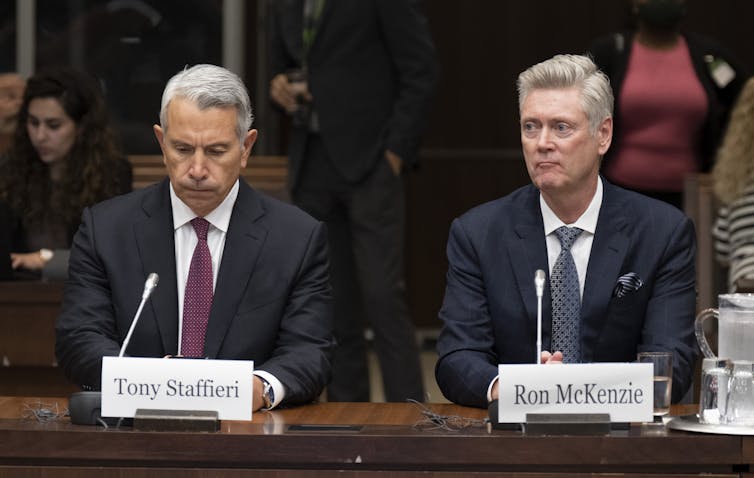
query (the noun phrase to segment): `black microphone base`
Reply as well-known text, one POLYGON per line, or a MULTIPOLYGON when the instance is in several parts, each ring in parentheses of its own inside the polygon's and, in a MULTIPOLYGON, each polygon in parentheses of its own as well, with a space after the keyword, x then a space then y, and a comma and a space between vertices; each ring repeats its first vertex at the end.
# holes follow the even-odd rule
POLYGON ((71 423, 78 425, 91 425, 114 426, 120 424, 126 426, 130 426, 132 420, 127 418, 125 422, 121 418, 105 417, 101 416, 101 391, 83 391, 74 393, 70 396, 68 407, 71 423))
POLYGON ((500 423, 498 420, 498 400, 493 400, 488 406, 489 426, 493 429, 497 430, 520 431, 522 430, 522 425, 519 423, 500 423))

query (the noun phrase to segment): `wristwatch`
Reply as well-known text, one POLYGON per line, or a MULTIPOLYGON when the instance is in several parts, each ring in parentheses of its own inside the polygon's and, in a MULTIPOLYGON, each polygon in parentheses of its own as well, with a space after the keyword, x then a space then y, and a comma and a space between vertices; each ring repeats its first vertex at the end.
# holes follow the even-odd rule
POLYGON ((46 248, 43 248, 39 250, 39 255, 42 261, 45 263, 49 262, 53 257, 55 253, 51 250, 46 248))
POLYGON ((274 403, 274 391, 270 383, 266 380, 260 377, 263 384, 263 392, 262 396, 263 400, 263 409, 271 409, 274 403))

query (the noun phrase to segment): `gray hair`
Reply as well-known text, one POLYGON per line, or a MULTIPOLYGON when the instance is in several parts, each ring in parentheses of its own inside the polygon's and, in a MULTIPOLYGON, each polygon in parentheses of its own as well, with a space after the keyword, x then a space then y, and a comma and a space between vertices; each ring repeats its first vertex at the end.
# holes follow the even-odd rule
POLYGON ((603 73, 589 57, 580 55, 557 55, 550 59, 530 67, 518 76, 517 84, 519 99, 519 113, 525 100, 531 91, 538 89, 555 89, 578 88, 581 93, 581 104, 589 123, 589 128, 592 135, 596 134, 599 127, 606 118, 612 117, 613 111, 614 98, 608 77, 603 73))
POLYGON ((202 110, 215 107, 219 108, 230 107, 235 107, 237 112, 237 123, 236 130, 242 149, 246 134, 249 130, 253 121, 253 115, 249 95, 243 82, 237 75, 222 67, 206 64, 199 64, 178 73, 169 80, 163 92, 160 113, 160 123, 163 130, 167 133, 167 107, 172 100, 177 97, 184 98, 193 102, 202 110))

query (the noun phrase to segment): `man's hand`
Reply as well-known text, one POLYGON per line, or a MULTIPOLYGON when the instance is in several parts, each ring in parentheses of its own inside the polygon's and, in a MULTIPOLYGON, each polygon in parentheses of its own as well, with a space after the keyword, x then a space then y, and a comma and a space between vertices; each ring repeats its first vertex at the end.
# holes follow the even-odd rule
MULTIPOLYGON (((540 358, 542 364, 562 364, 563 358, 562 352, 558 351, 551 353, 548 351, 542 351, 540 358)), ((493 401, 499 399, 499 381, 495 381, 492 388, 490 392, 490 396, 493 401)))
POLYGON ((385 157, 394 175, 397 177, 401 175, 402 165, 402 158, 396 154, 389 150, 385 150, 385 157))
POLYGON ((290 114, 294 113, 302 102, 312 102, 312 97, 308 89, 306 81, 290 82, 285 74, 278 74, 270 81, 270 96, 272 100, 284 109, 290 114))
POLYGON ((40 270, 44 267, 45 263, 41 256, 40 252, 31 252, 29 253, 11 253, 11 263, 14 270, 21 268, 31 270, 40 270))
POLYGON ((253 395, 252 412, 255 412, 259 410, 263 407, 264 403, 263 393, 264 389, 263 382, 256 374, 253 378, 253 395))
POLYGON ((542 364, 561 364, 563 361, 563 355, 561 351, 557 351, 553 353, 546 351, 541 352, 540 360, 542 364))

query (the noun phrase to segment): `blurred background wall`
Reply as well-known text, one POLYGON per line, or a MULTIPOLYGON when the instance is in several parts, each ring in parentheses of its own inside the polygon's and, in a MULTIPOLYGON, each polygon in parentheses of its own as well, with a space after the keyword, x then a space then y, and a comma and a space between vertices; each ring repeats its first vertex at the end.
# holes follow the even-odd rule
MULTIPOLYGON (((419 328, 438 327, 436 315, 443 295, 446 266, 444 249, 451 220, 474 205, 499 197, 528 182, 520 153, 515 80, 520 70, 557 53, 582 53, 595 37, 632 26, 627 0, 470 0, 463 2, 444 0, 427 0, 423 3, 438 51, 442 77, 421 153, 421 167, 408 176, 407 278, 412 315, 419 328)), ((160 95, 167 79, 186 64, 207 63, 223 64, 245 78, 256 107, 256 127, 261 130, 256 155, 286 155, 286 118, 271 107, 267 98, 267 2, 284 0, 1 0, 0 11, 0 71, 18 71, 26 76, 45 66, 67 64, 89 71, 101 79, 127 154, 159 154, 150 126, 158 120, 160 95)), ((754 3, 749 0, 690 0, 685 29, 712 36, 729 48, 751 70, 754 66, 754 49, 750 49, 750 26, 754 20, 754 3)))

